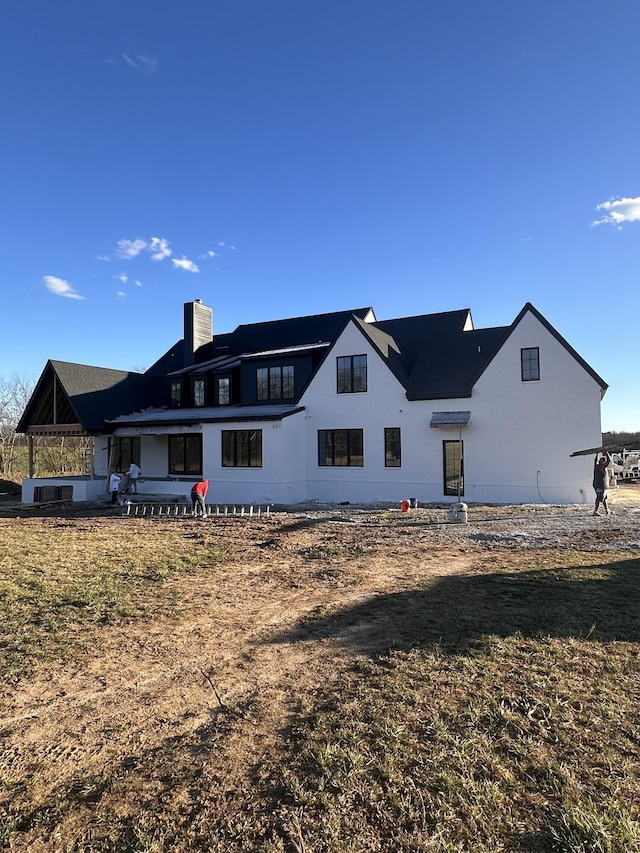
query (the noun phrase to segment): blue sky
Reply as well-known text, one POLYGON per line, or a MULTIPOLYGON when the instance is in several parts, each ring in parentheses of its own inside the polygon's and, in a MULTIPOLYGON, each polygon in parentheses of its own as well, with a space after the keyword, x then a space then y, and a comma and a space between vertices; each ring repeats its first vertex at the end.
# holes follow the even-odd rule
POLYGON ((476 327, 507 325, 530 300, 610 385, 603 403, 603 430, 640 430, 638 335, 640 219, 640 100, 637 65, 640 4, 637 0, 446 0, 149 0, 94 2, 87 0, 22 0, 3 5, 3 45, 0 54, 0 277, 3 319, 0 340, 0 377, 38 376, 49 358, 123 369, 145 369, 182 335, 182 303, 198 297, 214 308, 214 329, 227 332, 239 324, 372 305, 379 319, 470 307, 476 327))

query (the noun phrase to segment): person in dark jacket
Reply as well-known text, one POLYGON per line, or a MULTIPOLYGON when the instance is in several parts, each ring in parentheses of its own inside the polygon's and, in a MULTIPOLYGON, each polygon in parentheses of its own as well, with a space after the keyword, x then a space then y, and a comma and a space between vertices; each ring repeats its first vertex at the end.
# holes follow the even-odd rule
POLYGON ((192 514, 204 518, 206 515, 205 499, 208 491, 208 480, 204 479, 193 486, 191 490, 192 510, 192 514))
POLYGON ((600 515, 599 509, 601 504, 607 516, 609 513, 608 504, 609 468, 611 461, 611 455, 606 451, 596 454, 594 464, 593 486, 596 496, 593 515, 600 515))

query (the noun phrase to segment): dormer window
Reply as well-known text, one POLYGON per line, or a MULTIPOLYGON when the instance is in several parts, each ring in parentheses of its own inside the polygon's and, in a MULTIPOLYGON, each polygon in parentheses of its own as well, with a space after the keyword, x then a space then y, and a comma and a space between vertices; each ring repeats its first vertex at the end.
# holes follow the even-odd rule
POLYGON ((231 380, 229 376, 217 376, 215 380, 215 387, 216 391, 215 396, 215 401, 216 405, 221 406, 229 405, 231 402, 231 380))
POLYGON ((193 405, 196 407, 204 407, 206 403, 205 394, 205 379, 195 379, 193 383, 193 405))
POLYGON ((540 370, 539 347, 521 348, 521 375, 522 381, 533 381, 540 380, 540 370))
POLYGON ((257 392, 257 399, 261 401, 270 400, 292 399, 294 396, 294 369, 293 365, 258 368, 256 372, 257 392))
POLYGON ((177 408, 181 407, 182 403, 182 382, 179 380, 175 380, 171 382, 170 391, 170 408, 177 408))

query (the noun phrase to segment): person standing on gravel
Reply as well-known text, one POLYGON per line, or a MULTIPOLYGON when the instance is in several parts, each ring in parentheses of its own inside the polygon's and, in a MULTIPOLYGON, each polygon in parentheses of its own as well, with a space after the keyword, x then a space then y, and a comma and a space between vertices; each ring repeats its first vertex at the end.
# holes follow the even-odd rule
POLYGON ((593 486, 596 495, 595 504, 593 515, 600 515, 599 508, 601 504, 606 515, 608 515, 609 511, 607 503, 608 496, 609 476, 609 467, 611 463, 611 455, 606 451, 596 454, 594 465, 593 486))

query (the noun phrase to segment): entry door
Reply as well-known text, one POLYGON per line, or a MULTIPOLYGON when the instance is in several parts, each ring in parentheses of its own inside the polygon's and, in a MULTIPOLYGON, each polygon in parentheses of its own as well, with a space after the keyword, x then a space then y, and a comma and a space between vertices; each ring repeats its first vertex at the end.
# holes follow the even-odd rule
POLYGON ((464 449, 462 440, 443 440, 443 492, 445 496, 464 496, 464 449))

